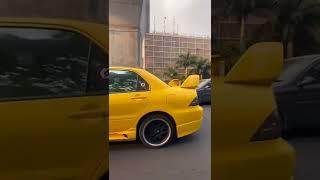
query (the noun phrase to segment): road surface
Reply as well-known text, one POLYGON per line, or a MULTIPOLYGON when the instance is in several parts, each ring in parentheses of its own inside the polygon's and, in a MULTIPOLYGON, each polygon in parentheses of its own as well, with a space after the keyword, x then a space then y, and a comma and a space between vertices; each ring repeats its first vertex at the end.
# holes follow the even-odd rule
POLYGON ((199 132, 198 132, 193 135, 178 139, 177 142, 167 147, 159 149, 148 149, 134 142, 111 143, 110 145, 109 156, 110 180, 168 180, 211 180, 210 170, 211 172, 211 106, 204 106, 204 117, 202 126, 199 132))

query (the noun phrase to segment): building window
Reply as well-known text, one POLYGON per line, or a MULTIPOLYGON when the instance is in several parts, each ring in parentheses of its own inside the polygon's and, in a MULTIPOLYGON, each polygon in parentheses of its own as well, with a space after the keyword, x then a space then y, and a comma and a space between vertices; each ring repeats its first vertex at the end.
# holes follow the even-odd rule
POLYGON ((171 48, 169 47, 164 47, 164 52, 171 52, 171 48))
POLYGON ((182 43, 181 47, 188 47, 188 43, 182 43))
POLYGON ((163 41, 154 41, 154 45, 157 46, 163 46, 163 41))
POLYGON ((153 35, 145 35, 145 39, 148 40, 153 40, 153 35))
POLYGON ((147 51, 145 52, 146 56, 154 56, 154 53, 151 51, 147 51))
POLYGON ((155 63, 155 67, 161 68, 160 67, 162 68, 163 67, 163 63, 155 63))
POLYGON ((189 43, 188 46, 190 48, 195 48, 195 44, 193 43, 189 43))
POLYGON ((170 46, 168 47, 172 46, 172 43, 170 42, 166 42, 165 41, 164 46, 170 46))
POLYGON ((163 47, 159 47, 155 46, 154 49, 154 51, 163 51, 163 47))
POLYGON ((163 57, 164 53, 163 55, 163 52, 156 52, 155 51, 154 56, 159 57, 163 57))
POLYGON ((163 36, 161 36, 156 35, 155 34, 154 39, 157 40, 163 41, 163 36))
POLYGON ((154 49, 154 47, 152 46, 146 46, 145 49, 147 51, 153 51, 154 49))
POLYGON ((146 40, 145 43, 146 45, 151 46, 153 45, 153 41, 151 40, 146 40))
POLYGON ((202 48, 200 49, 204 48, 203 44, 197 44, 196 48, 202 48))

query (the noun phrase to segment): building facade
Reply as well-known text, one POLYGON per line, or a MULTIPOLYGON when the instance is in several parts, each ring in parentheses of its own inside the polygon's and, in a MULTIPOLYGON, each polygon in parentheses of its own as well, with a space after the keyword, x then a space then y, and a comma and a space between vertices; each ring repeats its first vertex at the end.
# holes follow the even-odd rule
MULTIPOLYGON (((184 54, 190 53, 190 54, 205 58, 211 61, 211 39, 209 38, 185 36, 175 34, 151 33, 146 33, 144 43, 144 58, 143 56, 144 61, 143 65, 145 69, 154 74, 162 79, 166 79, 164 72, 170 67, 174 67, 179 57, 179 55, 184 54)), ((184 73, 183 69, 179 69, 179 73, 184 73)))

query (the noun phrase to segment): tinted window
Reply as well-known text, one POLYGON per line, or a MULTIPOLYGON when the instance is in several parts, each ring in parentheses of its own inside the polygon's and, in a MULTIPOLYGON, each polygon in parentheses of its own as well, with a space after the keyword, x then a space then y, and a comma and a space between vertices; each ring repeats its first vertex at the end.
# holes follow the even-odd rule
POLYGON ((22 28, 0 28, 0 99, 9 98, 23 98, 49 96, 71 96, 84 94, 86 89, 88 62, 88 52, 90 43, 88 39, 76 33, 57 30, 22 28))
POLYGON ((108 57, 106 53, 99 47, 93 43, 92 44, 90 52, 90 66, 89 79, 88 84, 89 92, 94 93, 98 93, 107 94, 108 90, 107 83, 108 85, 108 68, 107 70, 108 64, 108 57))
POLYGON ((292 59, 287 60, 285 63, 283 67, 283 70, 281 74, 278 79, 278 81, 294 81, 305 69, 318 59, 312 56, 308 56, 304 57, 300 57, 292 59))
POLYGON ((202 88, 208 85, 209 84, 211 88, 211 84, 209 83, 211 83, 210 79, 203 79, 202 81, 201 79, 200 85, 199 83, 198 88, 202 88))
POLYGON ((138 92, 145 91, 149 90, 149 86, 146 81, 141 78, 140 76, 133 72, 127 71, 110 71, 109 74, 109 92, 112 93, 121 93, 138 92))
POLYGON ((306 74, 305 77, 311 77, 317 80, 318 82, 320 79, 320 64, 318 64, 316 65, 309 70, 306 74))

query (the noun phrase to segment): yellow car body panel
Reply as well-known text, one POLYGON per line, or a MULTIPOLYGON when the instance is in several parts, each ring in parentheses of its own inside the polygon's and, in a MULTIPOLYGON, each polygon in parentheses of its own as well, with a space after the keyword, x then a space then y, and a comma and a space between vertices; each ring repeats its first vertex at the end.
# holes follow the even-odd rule
MULTIPOLYGON (((107 95, 87 95, 76 97, 38 98, 6 100, 0 100, 1 133, 0 140, 1 144, 0 151, 0 179, 12 180, 41 179, 51 180, 58 179, 81 179, 86 180, 97 179, 107 172, 108 166, 108 145, 105 141, 107 126, 107 113, 105 107, 108 106, 107 95)), ((108 27, 105 25, 79 21, 56 19, 24 18, 0 18, 0 27, 53 29, 71 31, 78 33, 82 35, 97 45, 107 56, 108 50, 108 27)))
POLYGON ((114 67, 109 70, 121 70, 134 72, 143 78, 150 86, 150 91, 114 94, 109 94, 109 141, 132 141, 136 140, 136 136, 137 126, 140 120, 145 116, 151 113, 164 113, 170 116, 175 122, 178 138, 194 133, 200 129, 202 122, 203 109, 199 106, 189 106, 192 101, 197 95, 194 89, 187 89, 179 87, 171 87, 156 77, 145 70, 133 68, 114 67), (137 101, 131 99, 136 96, 145 97, 143 100, 137 101))
POLYGON ((267 180, 271 179, 276 180, 289 180, 293 178, 295 161, 293 148, 281 138, 256 142, 250 140, 269 115, 276 109, 276 105, 271 87, 272 82, 280 71, 282 64, 282 46, 277 43, 261 43, 250 48, 247 52, 239 61, 225 78, 219 78, 215 77, 213 80, 214 85, 213 94, 214 100, 213 107, 213 127, 212 134, 213 138, 212 161, 213 171, 212 169, 213 179, 226 180, 240 179, 253 180, 267 180), (260 67, 259 63, 263 64, 260 67), (264 72, 270 70, 268 73, 264 72))

